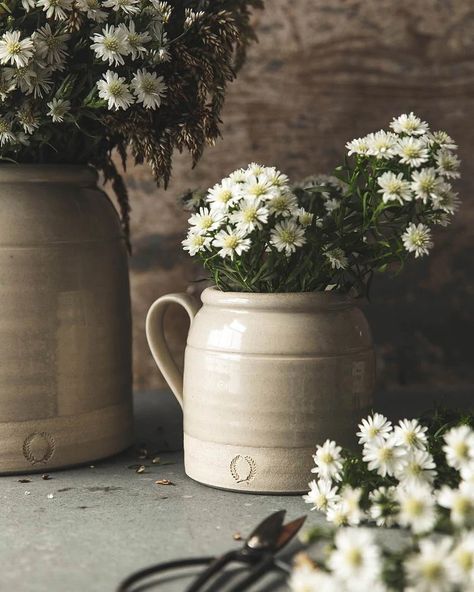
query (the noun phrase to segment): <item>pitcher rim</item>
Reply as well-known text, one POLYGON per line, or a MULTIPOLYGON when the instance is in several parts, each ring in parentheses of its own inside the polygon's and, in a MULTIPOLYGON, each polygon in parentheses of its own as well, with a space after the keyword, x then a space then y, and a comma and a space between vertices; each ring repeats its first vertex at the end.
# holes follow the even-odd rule
POLYGON ((229 292, 220 290, 214 286, 205 289, 201 295, 201 299, 204 304, 213 306, 247 308, 276 308, 281 309, 285 308, 290 309, 325 308, 323 309, 347 308, 355 305, 355 300, 350 295, 329 291, 301 292, 249 293, 251 292, 229 292))

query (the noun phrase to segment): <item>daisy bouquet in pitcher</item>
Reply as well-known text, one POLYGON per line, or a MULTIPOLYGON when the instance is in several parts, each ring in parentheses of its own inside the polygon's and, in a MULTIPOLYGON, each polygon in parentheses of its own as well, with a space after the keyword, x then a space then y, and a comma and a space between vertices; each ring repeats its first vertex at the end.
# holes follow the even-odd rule
POLYGON ((474 589, 474 446, 473 415, 460 416, 452 412, 437 412, 433 417, 422 420, 405 419, 394 425, 378 412, 361 421, 357 434, 361 448, 360 454, 345 451, 333 441, 328 440, 316 448, 314 472, 316 477, 310 484, 310 490, 304 499, 314 509, 324 513, 332 528, 318 527, 307 533, 307 540, 323 544, 325 551, 313 562, 307 558, 296 567, 291 580, 292 592, 318 592, 322 590, 358 590, 427 591, 460 592, 474 589), (384 544, 376 527, 385 529, 384 544))
POLYGON ((196 162, 207 144, 212 144, 219 135, 219 116, 228 82, 233 80, 243 60, 247 44, 254 36, 249 20, 251 6, 261 6, 260 0, 168 1, 154 0, 6 0, 0 3, 0 159, 5 162, 91 164, 114 180, 126 226, 128 219, 128 199, 112 158, 113 151, 117 150, 123 161, 131 154, 136 163, 146 162, 150 165, 157 181, 167 182, 170 175, 173 150, 189 150, 196 162))
POLYGON ((217 287, 227 291, 262 292, 298 292, 332 290, 361 296, 368 293, 373 274, 377 271, 400 270, 408 258, 426 256, 433 246, 432 229, 437 226, 446 226, 460 204, 451 182, 459 177, 459 162, 454 141, 443 131, 431 132, 428 125, 411 112, 392 120, 389 131, 382 130, 348 142, 346 163, 336 169, 334 176, 312 177, 299 184, 292 184, 286 175, 274 168, 253 163, 232 173, 206 192, 190 193, 186 199, 194 211, 189 220, 189 233, 183 243, 184 248, 199 259, 217 287))

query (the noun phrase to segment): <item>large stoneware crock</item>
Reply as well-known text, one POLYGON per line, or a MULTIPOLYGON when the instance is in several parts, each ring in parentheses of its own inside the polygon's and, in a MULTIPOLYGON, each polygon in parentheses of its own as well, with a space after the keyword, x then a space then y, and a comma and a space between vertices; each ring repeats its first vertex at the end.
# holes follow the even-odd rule
POLYGON ((0 165, 0 472, 41 471, 90 461, 113 454, 130 445, 132 437, 131 369, 131 329, 127 253, 117 214, 106 195, 96 187, 97 177, 93 170, 77 166, 0 165))

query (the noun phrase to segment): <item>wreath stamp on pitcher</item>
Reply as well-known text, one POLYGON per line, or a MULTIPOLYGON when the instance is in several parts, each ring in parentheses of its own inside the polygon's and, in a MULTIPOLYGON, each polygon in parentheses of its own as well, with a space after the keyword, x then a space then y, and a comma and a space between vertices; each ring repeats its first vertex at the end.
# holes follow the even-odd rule
POLYGON ((56 447, 54 439, 48 432, 36 432, 29 435, 25 440, 23 446, 23 453, 25 457, 31 464, 46 463, 52 458, 56 447))
POLYGON ((251 456, 245 455, 236 455, 232 460, 230 464, 230 471, 234 480, 238 483, 249 483, 255 478, 257 470, 257 466, 255 460, 251 456))

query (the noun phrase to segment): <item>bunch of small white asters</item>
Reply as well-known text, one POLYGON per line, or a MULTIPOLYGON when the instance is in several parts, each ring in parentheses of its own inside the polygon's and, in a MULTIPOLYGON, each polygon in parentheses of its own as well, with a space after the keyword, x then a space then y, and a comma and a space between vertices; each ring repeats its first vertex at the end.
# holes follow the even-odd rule
POLYGON ((125 110, 135 103, 146 109, 157 109, 166 95, 167 85, 156 69, 169 58, 165 25, 171 14, 171 7, 167 2, 131 0, 23 0, 0 26, 0 146, 26 143, 43 126, 63 123, 65 119, 77 117, 81 108, 91 108, 101 98, 107 110, 125 110), (86 99, 79 105, 74 92, 79 88, 86 99), (77 80, 71 75, 74 71, 81 73, 82 79, 77 80))
MULTIPOLYGON (((266 167, 252 162, 246 169, 238 169, 212 187, 203 197, 199 196, 194 213, 189 219, 189 232, 182 245, 193 256, 197 254, 212 273, 218 285, 231 279, 241 288, 253 291, 266 280, 265 270, 273 278, 279 265, 288 268, 290 257, 303 248, 317 231, 323 221, 302 207, 289 185, 288 177, 273 167, 266 167)), ((335 257, 331 263, 332 252, 326 254, 327 266, 335 268, 337 264, 335 257)), ((279 283, 287 278, 277 275, 276 279, 279 283)))
POLYGON ((356 171, 367 168, 368 163, 371 168, 371 177, 376 183, 376 190, 386 207, 399 206, 399 212, 405 208, 413 211, 414 217, 402 231, 401 239, 406 250, 418 257, 428 254, 433 244, 429 223, 445 225, 449 223, 449 217, 455 213, 460 203, 457 193, 454 192, 450 181, 459 178, 460 161, 456 155, 457 146, 445 131, 431 132, 428 125, 413 113, 402 115, 392 120, 389 131, 381 130, 353 140, 346 144, 349 156, 356 155, 356 171))
POLYGON ((316 570, 306 565, 295 570, 290 584, 294 592, 327 590, 366 590, 375 586, 375 590, 409 590, 413 592, 440 590, 444 592, 474 589, 474 432, 468 425, 459 425, 446 431, 442 438, 441 457, 437 465, 430 451, 435 441, 427 429, 416 420, 403 419, 395 427, 383 415, 376 413, 361 422, 357 435, 363 447, 361 458, 342 450, 335 442, 328 440, 316 449, 314 471, 319 479, 310 482, 310 491, 304 498, 313 508, 324 512, 328 521, 339 527, 346 527, 326 536, 332 540, 332 547, 322 570, 316 570), (386 527, 398 526, 405 529, 406 537, 400 550, 386 549, 377 541, 376 530, 359 525, 386 527))
POLYGON ((199 257, 216 285, 223 290, 258 292, 293 292, 330 290, 366 296, 374 272, 393 269, 412 256, 416 258, 427 254, 432 246, 431 225, 446 225, 458 207, 459 200, 449 181, 459 177, 459 160, 455 154, 456 145, 445 132, 430 132, 428 125, 411 113, 393 119, 390 132, 380 131, 347 143, 349 158, 345 165, 337 168, 334 176, 316 175, 291 188, 287 177, 275 169, 254 164, 236 171, 216 185, 204 197, 198 192, 192 200, 197 212, 191 217, 189 234, 183 244, 190 253, 199 257))

